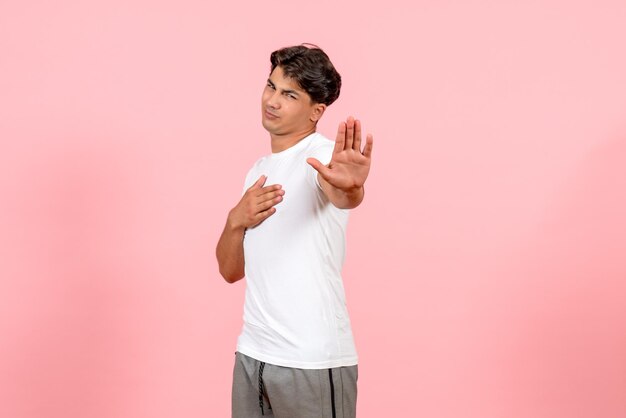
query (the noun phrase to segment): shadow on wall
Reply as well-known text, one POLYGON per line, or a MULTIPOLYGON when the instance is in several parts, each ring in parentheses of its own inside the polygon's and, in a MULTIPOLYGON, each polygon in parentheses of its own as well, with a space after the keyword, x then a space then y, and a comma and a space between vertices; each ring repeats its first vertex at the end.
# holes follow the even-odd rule
POLYGON ((552 416, 626 416, 626 381, 623 377, 626 373, 626 223, 626 137, 604 143, 595 149, 582 160, 578 170, 567 180, 559 195, 528 243, 521 258, 515 263, 517 271, 508 272, 515 278, 507 303, 512 319, 511 329, 515 331, 515 357, 509 371, 524 389, 520 410, 527 408, 521 416, 547 417, 552 416))

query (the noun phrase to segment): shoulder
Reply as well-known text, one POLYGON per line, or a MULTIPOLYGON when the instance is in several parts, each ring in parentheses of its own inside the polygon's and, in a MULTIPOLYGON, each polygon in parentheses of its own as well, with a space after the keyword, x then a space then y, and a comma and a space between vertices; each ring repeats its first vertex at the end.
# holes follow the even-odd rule
POLYGON ((266 155, 266 156, 261 157, 255 161, 253 165, 251 166, 250 171, 252 171, 259 168, 260 167, 267 161, 268 161, 270 157, 266 155))
POLYGON ((311 147, 314 148, 328 148, 332 149, 333 148, 335 143, 334 141, 329 139, 320 133, 316 132, 313 136, 311 140, 311 147))
POLYGON ((334 148, 335 142, 327 138, 319 133, 315 133, 313 137, 309 146, 308 152, 308 157, 312 157, 317 159, 324 164, 326 164, 331 160, 332 154, 334 148))
POLYGON ((245 190, 249 187, 257 180, 261 173, 263 164, 268 160, 268 156, 263 156, 254 162, 254 163, 248 171, 245 178, 244 185, 245 190))

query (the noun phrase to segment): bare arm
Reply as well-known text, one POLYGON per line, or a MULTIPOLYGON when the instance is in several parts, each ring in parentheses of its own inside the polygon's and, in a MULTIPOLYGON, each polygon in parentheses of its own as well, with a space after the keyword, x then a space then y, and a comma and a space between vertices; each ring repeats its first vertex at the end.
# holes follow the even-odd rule
POLYGON ((349 209, 357 207, 362 201, 364 197, 364 184, 369 173, 373 143, 373 136, 368 133, 363 151, 361 151, 361 123, 350 116, 346 122, 342 122, 339 126, 332 158, 329 164, 325 166, 315 158, 310 158, 306 160, 318 173, 318 179, 323 191, 330 201, 338 208, 349 209))
POLYGON ((281 201, 284 193, 280 185, 263 186, 266 180, 266 176, 261 176, 245 193, 237 205, 229 212, 226 224, 216 247, 216 256, 218 261, 220 273, 228 283, 234 283, 244 277, 244 260, 243 241, 245 230, 258 225, 275 212, 274 206, 281 201))
POLYGON ((245 228, 240 228, 234 227, 228 220, 217 244, 216 253, 220 273, 228 283, 233 283, 244 277, 243 237, 244 237, 245 228))

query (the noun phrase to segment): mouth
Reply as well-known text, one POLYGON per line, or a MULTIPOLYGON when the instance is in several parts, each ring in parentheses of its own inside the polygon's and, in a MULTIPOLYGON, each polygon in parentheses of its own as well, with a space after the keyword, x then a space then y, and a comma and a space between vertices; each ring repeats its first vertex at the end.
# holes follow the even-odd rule
POLYGON ((265 117, 270 120, 274 120, 279 118, 279 116, 275 115, 276 114, 270 112, 266 110, 264 112, 265 117))

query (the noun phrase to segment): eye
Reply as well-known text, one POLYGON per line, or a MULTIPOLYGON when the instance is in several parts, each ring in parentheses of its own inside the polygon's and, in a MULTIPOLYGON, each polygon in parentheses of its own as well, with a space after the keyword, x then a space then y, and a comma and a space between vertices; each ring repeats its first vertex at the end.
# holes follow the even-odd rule
POLYGON ((273 84, 269 82, 266 85, 266 87, 271 88, 269 89, 275 90, 275 88, 273 84))
POLYGON ((287 96, 291 99, 297 99, 297 97, 295 95, 291 94, 287 94, 287 96))

